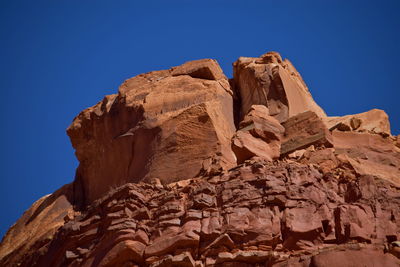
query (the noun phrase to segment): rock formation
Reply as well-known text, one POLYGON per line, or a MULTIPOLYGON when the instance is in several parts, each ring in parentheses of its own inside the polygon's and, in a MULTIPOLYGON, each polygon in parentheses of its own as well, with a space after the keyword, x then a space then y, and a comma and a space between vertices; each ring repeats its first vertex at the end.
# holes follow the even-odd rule
POLYGON ((232 168, 236 162, 234 155, 230 148, 230 140, 235 131, 233 116, 233 94, 228 81, 216 61, 206 59, 189 62, 169 70, 157 71, 139 75, 126 81, 120 86, 118 94, 105 97, 100 103, 80 113, 75 119, 67 131, 80 163, 77 173, 76 182, 77 191, 81 192, 82 201, 87 204, 99 198, 113 187, 117 187, 129 182, 136 182, 157 178, 164 183, 168 183, 190 178, 215 170, 232 168))
POLYGON ((234 64, 234 78, 229 82, 215 60, 208 59, 192 61, 171 69, 142 74, 127 80, 120 86, 118 94, 107 96, 96 105, 81 112, 75 119, 67 131, 80 162, 74 182, 35 202, 5 235, 0 246, 0 266, 317 266, 400 266, 400 137, 391 136, 388 116, 381 109, 340 117, 328 117, 314 101, 302 78, 288 60, 282 60, 279 54, 271 52, 257 58, 240 58, 234 64))
POLYGON ((325 113, 314 101, 305 83, 300 75, 288 59, 282 60, 281 56, 275 52, 269 52, 258 58, 240 57, 234 64, 234 83, 238 90, 241 101, 241 109, 242 115, 246 114, 252 105, 256 104, 266 105, 270 111, 270 115, 282 122, 292 116, 305 111, 312 111, 322 118, 326 117, 325 113))

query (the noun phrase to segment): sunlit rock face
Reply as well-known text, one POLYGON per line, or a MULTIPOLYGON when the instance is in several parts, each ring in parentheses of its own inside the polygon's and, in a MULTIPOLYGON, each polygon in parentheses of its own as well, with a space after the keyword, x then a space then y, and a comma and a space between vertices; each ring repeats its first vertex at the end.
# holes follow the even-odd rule
POLYGON ((118 94, 105 97, 99 104, 85 110, 76 117, 67 131, 76 152, 80 165, 77 172, 77 181, 82 191, 82 197, 85 203, 90 203, 111 189, 129 182, 137 182, 154 178, 159 178, 163 184, 194 177, 202 173, 206 173, 214 169, 227 169, 233 167, 236 161, 233 153, 230 148, 230 140, 234 132, 232 92, 228 81, 216 61, 206 59, 189 62, 174 68, 142 74, 127 80, 120 86, 118 94))
POLYGON ((234 77, 235 85, 240 94, 241 104, 241 111, 243 115, 247 113, 251 106, 255 104, 267 106, 270 112, 270 115, 282 122, 292 116, 305 111, 312 111, 322 118, 326 116, 325 112, 316 104, 302 78, 288 59, 282 60, 281 56, 275 52, 269 52, 257 58, 245 57, 240 57, 234 64, 234 77))
POLYGON ((363 113, 338 117, 328 117, 314 101, 301 77, 288 60, 284 60, 274 51, 257 58, 239 58, 234 64, 234 78, 228 81, 216 61, 208 59, 192 61, 170 69, 142 74, 127 80, 121 85, 117 94, 108 96, 96 105, 80 112, 67 131, 80 163, 74 182, 36 201, 8 231, 0 246, 0 266, 261 266, 400 266, 400 136, 391 136, 388 116, 384 111, 376 109, 363 113))

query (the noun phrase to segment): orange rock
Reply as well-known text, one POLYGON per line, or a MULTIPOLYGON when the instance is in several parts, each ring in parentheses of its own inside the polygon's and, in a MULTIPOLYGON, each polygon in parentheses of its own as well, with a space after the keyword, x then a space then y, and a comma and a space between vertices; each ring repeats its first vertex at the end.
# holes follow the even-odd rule
POLYGON ((387 116, 383 111, 375 110, 350 116, 326 118, 322 110, 315 104, 299 74, 287 60, 283 61, 277 53, 268 53, 258 58, 240 58, 235 64, 234 94, 216 61, 207 59, 189 62, 171 69, 138 75, 121 85, 118 94, 107 96, 98 104, 85 110, 75 118, 68 131, 80 163, 74 183, 66 186, 34 203, 7 233, 0 244, 0 266, 210 266, 251 266, 255 265, 286 266, 398 266, 400 230, 400 137, 391 136, 387 116), (237 105, 241 99, 243 120, 239 123, 237 105), (234 112, 238 130, 233 123, 234 112))
POLYGON ((286 155, 295 151, 306 148, 312 145, 315 146, 319 146, 332 147, 332 139, 331 134, 323 122, 321 118, 317 116, 318 115, 311 111, 306 111, 290 118, 282 123, 285 129, 284 137, 283 138, 281 148, 281 154, 286 155))
POLYGON ((324 112, 314 101, 308 89, 299 73, 296 70, 289 60, 282 60, 281 56, 275 52, 269 52, 258 58, 240 57, 234 64, 234 81, 241 98, 241 107, 242 115, 246 115, 252 105, 264 105, 268 107, 271 115, 281 122, 285 121, 290 117, 305 111, 313 111, 320 117, 327 117, 324 112))
POLYGON ((71 219, 74 217, 73 202, 73 191, 71 184, 67 184, 52 194, 43 197, 36 201, 8 231, 4 237, 0 245, 0 265, 5 266, 12 266, 8 262, 8 260, 14 261, 22 259, 30 251, 32 251, 32 247, 48 242, 53 238, 59 227, 63 226, 66 218, 71 219))
POLYGON ((322 267, 329 266, 355 267, 374 266, 379 266, 394 267, 400 265, 400 260, 396 258, 389 254, 385 254, 381 251, 374 249, 362 249, 358 250, 329 251, 324 252, 313 257, 310 266, 322 267))
POLYGON ((383 110, 376 109, 372 109, 372 110, 362 113, 352 115, 348 115, 340 117, 326 117, 324 120, 330 130, 348 131, 367 132, 387 135, 391 135, 390 129, 390 125, 389 121, 388 116, 383 110))
POLYGON ((117 244, 111 248, 103 258, 98 266, 103 266, 101 267, 110 266, 120 266, 125 263, 131 261, 138 263, 142 263, 142 259, 145 247, 146 246, 137 241, 126 240, 117 244))
MULTIPOLYGON (((53 237, 26 244, 22 255, 14 251, 10 255, 0 259, 0 266, 92 266, 96 265, 111 266, 131 266, 149 264, 164 266, 210 262, 210 257, 219 263, 228 263, 232 265, 264 263, 291 263, 286 256, 291 255, 310 259, 326 247, 332 252, 348 251, 346 258, 339 262, 344 266, 352 261, 351 254, 362 246, 379 250, 382 255, 384 245, 400 239, 400 208, 399 189, 387 181, 373 176, 358 176, 351 180, 336 177, 331 173, 322 174, 317 168, 306 163, 268 162, 255 158, 250 162, 208 179, 201 177, 193 179, 181 187, 161 188, 156 184, 140 183, 129 183, 109 192, 59 228, 53 237), (143 210, 147 210, 148 215, 143 216, 143 210)), ((332 170, 341 171, 348 165, 340 165, 332 170)), ((329 258, 327 265, 334 265, 335 259, 329 258)))
POLYGON ((139 75, 124 82, 119 89, 119 94, 105 97, 103 101, 79 114, 67 130, 80 164, 77 171, 76 184, 81 191, 81 202, 90 203, 104 194, 111 188, 129 182, 137 182, 151 178, 159 178, 162 183, 169 183, 194 177, 202 171, 204 162, 211 161, 214 169, 226 169, 234 166, 236 159, 230 147, 230 140, 234 132, 232 92, 228 81, 216 61, 207 59, 189 62, 169 70, 157 71, 139 75))
POLYGON ((400 150, 395 146, 390 138, 385 138, 380 135, 365 133, 351 132, 333 131, 332 133, 334 146, 336 154, 347 156, 341 160, 353 167, 356 173, 360 175, 374 175, 383 179, 388 180, 397 185, 400 185, 400 150))
POLYGON ((232 149, 236 156, 238 164, 254 156, 260 157, 270 161, 279 157, 280 155, 280 145, 281 137, 284 131, 283 126, 273 117, 269 116, 269 111, 265 106, 259 105, 254 105, 250 108, 249 112, 240 123, 239 129, 234 136, 232 140, 232 149))

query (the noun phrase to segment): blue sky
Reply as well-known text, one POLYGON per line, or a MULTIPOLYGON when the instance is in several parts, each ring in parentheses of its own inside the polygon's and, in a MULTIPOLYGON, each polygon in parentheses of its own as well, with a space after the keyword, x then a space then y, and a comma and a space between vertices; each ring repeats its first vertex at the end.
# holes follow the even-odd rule
POLYGON ((389 114, 393 133, 400 134, 400 94, 399 90, 400 36, 400 1, 289 1, 108 1, 94 0, 24 1, 0 1, 0 40, 1 145, 0 208, 2 212, 0 223, 0 237, 11 226, 34 201, 73 180, 77 162, 65 130, 79 112, 101 100, 105 94, 113 94, 125 79, 144 72, 168 68, 190 60, 205 58, 216 58, 228 77, 232 75, 232 63, 240 56, 258 56, 268 51, 277 51, 292 61, 307 83, 315 99, 330 116, 363 112, 373 108, 383 109, 389 114))

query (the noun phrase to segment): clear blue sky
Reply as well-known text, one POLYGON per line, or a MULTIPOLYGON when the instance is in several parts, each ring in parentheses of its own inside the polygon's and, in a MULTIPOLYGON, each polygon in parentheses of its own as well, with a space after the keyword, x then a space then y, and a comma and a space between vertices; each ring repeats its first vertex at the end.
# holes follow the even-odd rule
POLYGON ((77 162, 65 130, 74 118, 81 110, 98 102, 106 94, 113 94, 125 79, 147 71, 169 68, 189 60, 204 58, 216 58, 227 75, 232 76, 231 64, 240 56, 258 56, 273 49, 291 60, 303 76, 315 99, 329 115, 342 115, 362 112, 374 108, 384 109, 390 116, 393 134, 400 134, 400 94, 399 90, 400 56, 400 1, 249 1, 82 1, 70 0, 28 1, 10 0, 0 2, 0 33, 1 145, 0 208, 2 212, 0 220, 0 237, 34 201, 73 180, 77 162))

